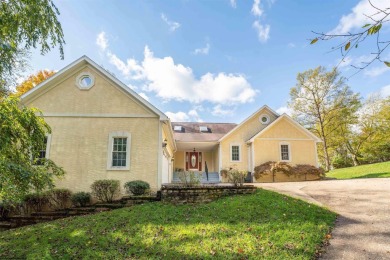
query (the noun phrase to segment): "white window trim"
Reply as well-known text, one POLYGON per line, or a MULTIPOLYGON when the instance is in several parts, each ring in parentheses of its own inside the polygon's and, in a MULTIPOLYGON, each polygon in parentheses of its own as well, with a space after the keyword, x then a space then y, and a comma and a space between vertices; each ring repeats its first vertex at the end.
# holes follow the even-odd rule
MULTIPOLYGON (((45 159, 49 159, 50 152, 51 140, 51 134, 47 134, 45 135, 47 139, 45 150, 45 159)), ((34 157, 32 153, 30 153, 30 161, 32 162, 34 159, 34 157)), ((39 166, 39 165, 34 164, 34 165, 39 166)))
POLYGON ((260 124, 266 125, 270 123, 270 116, 266 114, 261 114, 259 118, 259 121, 262 123, 260 124), (262 121, 262 118, 265 117, 267 118, 267 121, 265 122, 262 121))
POLYGON ((241 144, 237 143, 231 143, 230 146, 230 162, 233 163, 241 162, 242 156, 241 144), (239 148, 239 160, 232 160, 232 146, 238 146, 239 148))
POLYGON ((291 162, 292 160, 291 148, 291 144, 287 142, 280 142, 279 145, 279 153, 280 161, 283 162, 291 162), (283 145, 287 145, 288 147, 289 160, 282 160, 281 147, 283 145))
POLYGON ((119 170, 117 171, 125 170, 129 170, 130 168, 130 159, 131 135, 130 133, 122 131, 117 131, 119 132, 112 132, 109 134, 109 138, 107 152, 107 170, 119 170), (127 138, 126 151, 126 166, 112 166, 113 143, 114 138, 127 138))
POLYGON ((95 76, 88 72, 81 72, 76 78, 76 86, 81 90, 88 90, 94 86, 95 82, 95 76), (86 86, 81 85, 80 80, 81 82, 82 78, 87 77, 85 76, 90 77, 91 81, 91 85, 84 87, 86 86))
POLYGON ((51 139, 52 135, 51 134, 47 134, 46 136, 47 138, 46 149, 45 158, 47 159, 51 158, 49 157, 50 155, 51 139))

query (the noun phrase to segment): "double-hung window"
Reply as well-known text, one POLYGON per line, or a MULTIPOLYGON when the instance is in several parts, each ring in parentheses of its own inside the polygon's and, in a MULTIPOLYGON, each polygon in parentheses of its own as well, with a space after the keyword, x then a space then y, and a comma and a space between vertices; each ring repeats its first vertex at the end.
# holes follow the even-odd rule
POLYGON ((125 132, 114 132, 109 135, 108 151, 107 170, 128 170, 130 165, 130 143, 131 145, 130 139, 131 137, 129 133, 125 132))
POLYGON ((35 159, 35 165, 43 165, 44 163, 44 159, 48 158, 49 154, 49 150, 50 142, 51 135, 46 135, 44 139, 44 144, 43 142, 42 146, 38 152, 37 156, 35 159))
POLYGON ((234 144, 230 146, 230 151, 231 161, 234 162, 239 162, 241 158, 240 150, 240 146, 238 145, 234 145, 234 144))
POLYGON ((280 147, 280 151, 281 161, 290 161, 291 156, 290 153, 290 148, 289 144, 281 144, 280 147))
POLYGON ((114 137, 113 140, 112 162, 112 166, 115 167, 125 167, 127 162, 126 163, 127 137, 114 137))

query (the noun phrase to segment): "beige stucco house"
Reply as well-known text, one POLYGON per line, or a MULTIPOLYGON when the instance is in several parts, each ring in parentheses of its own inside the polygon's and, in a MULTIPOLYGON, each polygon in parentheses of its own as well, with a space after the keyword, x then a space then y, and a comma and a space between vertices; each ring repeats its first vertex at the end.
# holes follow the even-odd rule
POLYGON ((39 108, 53 132, 48 136, 46 150, 41 154, 53 160, 67 172, 64 179, 57 181, 57 186, 77 191, 89 191, 91 183, 100 179, 119 179, 122 185, 127 181, 140 179, 148 182, 154 190, 160 189, 162 183, 174 182, 176 171, 187 170, 203 172, 207 168, 214 182, 221 181, 218 172, 223 168, 234 166, 252 173, 255 166, 267 161, 288 161, 294 164, 305 164, 318 165, 316 146, 319 139, 285 114, 279 115, 268 107, 264 106, 239 124, 197 123, 172 123, 167 116, 88 57, 83 56, 22 96, 20 101, 25 105, 39 108))

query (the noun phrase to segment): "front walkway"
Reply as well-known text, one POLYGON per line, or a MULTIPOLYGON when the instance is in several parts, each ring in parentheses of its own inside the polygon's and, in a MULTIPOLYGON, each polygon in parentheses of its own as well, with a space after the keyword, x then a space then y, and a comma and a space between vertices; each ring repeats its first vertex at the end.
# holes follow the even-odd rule
POLYGON ((309 202, 324 206, 336 212, 340 215, 336 223, 335 228, 332 233, 332 238, 322 259, 390 259, 390 179, 372 179, 338 180, 284 183, 255 183, 256 186, 275 191, 305 200, 309 202))

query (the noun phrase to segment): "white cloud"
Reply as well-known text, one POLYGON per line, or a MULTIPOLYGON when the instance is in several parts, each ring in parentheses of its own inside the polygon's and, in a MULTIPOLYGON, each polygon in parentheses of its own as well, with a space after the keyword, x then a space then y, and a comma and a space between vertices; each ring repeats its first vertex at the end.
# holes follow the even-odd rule
POLYGON ((108 46, 108 42, 104 31, 103 31, 99 33, 96 39, 96 43, 101 50, 104 51, 105 51, 108 46))
MULTIPOLYGON (((361 0, 357 5, 353 7, 350 13, 341 17, 339 24, 328 34, 345 34, 363 26, 368 23, 373 23, 373 21, 366 16, 370 16, 377 20, 383 18, 384 14, 382 13, 378 13, 378 10, 371 5, 368 0, 361 0)), ((389 7, 389 0, 372 0, 371 2, 374 6, 379 8, 384 9, 389 7)))
POLYGON ((144 77, 143 72, 143 67, 138 64, 136 60, 132 59, 127 59, 126 63, 124 62, 114 54, 113 54, 109 51, 107 51, 107 55, 109 59, 109 62, 115 66, 127 79, 132 79, 136 80, 141 79, 144 77))
POLYGON ((170 21, 167 16, 163 13, 161 14, 161 18, 169 27, 170 31, 174 32, 174 31, 178 29, 181 25, 180 23, 174 21, 170 21))
POLYGON ((277 113, 281 115, 281 114, 286 113, 286 114, 291 116, 292 115, 292 111, 289 107, 285 106, 283 106, 279 108, 276 110, 277 113))
POLYGON ((200 117, 196 109, 194 108, 195 109, 191 109, 188 113, 188 114, 192 119, 192 121, 203 122, 203 121, 200 117))
POLYGON ((269 38, 270 29, 270 25, 266 24, 267 25, 262 25, 259 21, 255 21, 252 26, 256 30, 258 37, 259 41, 262 42, 266 42, 269 38))
POLYGON ((294 43, 290 42, 289 44, 288 42, 288 47, 291 48, 295 48, 296 46, 294 43))
POLYGON ((254 0, 252 7, 251 12, 254 16, 256 16, 260 17, 263 13, 263 11, 260 6, 260 0, 254 0))
POLYGON ((138 94, 140 95, 140 96, 146 100, 149 101, 149 97, 144 93, 143 92, 138 94))
POLYGON ((200 54, 207 55, 209 53, 210 47, 211 47, 209 43, 208 42, 204 48, 198 48, 193 51, 193 54, 197 55, 200 54))
POLYGON ((236 0, 230 0, 230 3, 231 7, 236 8, 237 6, 236 0))
POLYGON ((364 70, 364 74, 370 77, 376 77, 382 74, 390 71, 390 69, 386 66, 383 63, 383 65, 376 67, 375 67, 371 69, 366 69, 364 70))
POLYGON ((155 93, 160 97, 168 100, 172 99, 176 100, 189 101, 195 103, 199 103, 205 101, 216 103, 244 103, 252 101, 256 93, 252 88, 243 75, 219 73, 217 75, 209 73, 205 74, 198 79, 193 74, 192 69, 181 64, 175 64, 172 57, 156 58, 147 46, 145 48, 145 57, 142 64, 148 83, 146 89, 155 93))
POLYGON ((175 113, 173 112, 167 111, 165 113, 172 122, 187 122, 191 119, 190 118, 185 112, 180 111, 175 113))
POLYGON ((146 45, 144 51, 144 57, 143 61, 138 61, 134 59, 127 59, 125 62, 110 51, 108 42, 105 37, 102 37, 106 43, 106 49, 105 53, 110 63, 116 67, 127 79, 138 81, 143 85, 142 90, 148 92, 152 92, 166 101, 172 100, 187 101, 194 103, 209 102, 217 104, 225 104, 234 105, 240 103, 252 102, 257 94, 243 74, 237 74, 220 72, 216 74, 207 73, 198 78, 194 74, 191 68, 180 64, 175 64, 172 57, 159 58, 154 56, 153 52, 146 45))
POLYGON ((380 90, 380 95, 384 97, 386 97, 390 96, 390 85, 389 85, 382 87, 380 90))
POLYGON ((188 122, 190 121, 203 122, 203 121, 200 117, 196 109, 192 109, 187 113, 180 111, 175 113, 169 111, 164 113, 171 119, 172 122, 188 122))
POLYGON ((212 111, 212 115, 217 116, 224 116, 233 115, 235 111, 235 109, 221 108, 223 107, 219 104, 215 106, 214 106, 212 111))

